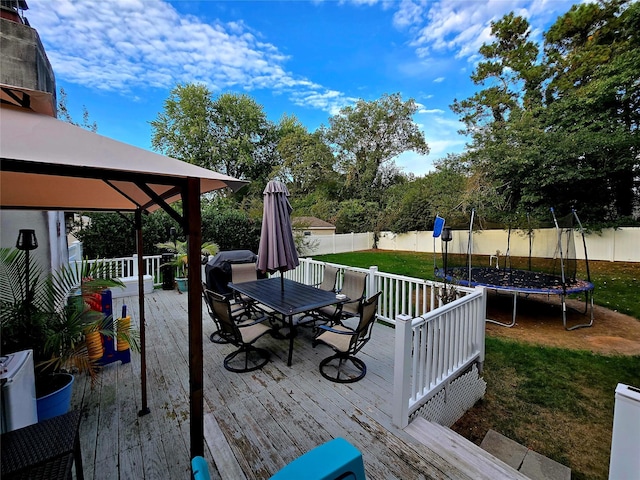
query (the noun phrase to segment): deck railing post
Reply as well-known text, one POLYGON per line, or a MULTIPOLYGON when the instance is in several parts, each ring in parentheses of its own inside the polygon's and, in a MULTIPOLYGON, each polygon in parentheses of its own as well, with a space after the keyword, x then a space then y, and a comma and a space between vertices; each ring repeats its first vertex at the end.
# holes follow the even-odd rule
POLYGON ((367 281, 368 283, 366 290, 368 296, 373 296, 377 292, 376 287, 376 283, 378 270, 378 266, 369 266, 369 273, 367 281))
POLYGON ((392 414, 393 423, 402 429, 408 425, 408 416, 410 392, 410 379, 412 328, 412 317, 408 315, 398 315, 396 318, 394 362, 394 376, 392 414))
POLYGON ((132 264, 133 266, 131 276, 137 277, 139 273, 138 262, 138 254, 133 254, 133 259, 132 264))
POLYGON ((303 264, 303 276, 304 280, 303 281, 306 285, 310 285, 312 283, 311 278, 311 262, 307 259, 300 259, 303 264))
POLYGON ((482 293, 480 307, 476 312, 475 318, 472 320, 477 324, 475 326, 477 334, 476 340, 479 351, 478 368, 479 374, 482 374, 485 355, 485 326, 486 318, 487 296, 487 292, 485 287, 476 287, 476 290, 480 290, 482 293))

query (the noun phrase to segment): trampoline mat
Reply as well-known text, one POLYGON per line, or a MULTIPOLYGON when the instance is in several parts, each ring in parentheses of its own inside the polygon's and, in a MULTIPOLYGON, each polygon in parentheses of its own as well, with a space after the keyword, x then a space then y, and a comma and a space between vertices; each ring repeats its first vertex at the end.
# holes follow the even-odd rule
POLYGON ((577 279, 566 279, 564 287, 561 277, 547 273, 525 270, 511 269, 485 268, 475 267, 471 269, 471 282, 469 282, 469 269, 462 267, 448 269, 447 279, 465 286, 484 286, 494 289, 527 293, 563 294, 578 293, 593 290, 593 284, 585 280, 577 279))

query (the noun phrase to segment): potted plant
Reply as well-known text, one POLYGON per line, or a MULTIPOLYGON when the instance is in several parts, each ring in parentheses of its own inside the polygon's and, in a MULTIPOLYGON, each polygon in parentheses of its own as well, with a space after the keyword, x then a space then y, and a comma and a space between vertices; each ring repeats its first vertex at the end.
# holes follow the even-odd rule
MULTIPOLYGON (((123 285, 120 281, 104 275, 104 265, 99 262, 67 265, 54 272, 46 274, 36 261, 30 258, 29 267, 25 269, 25 256, 22 250, 2 248, 0 252, 0 326, 2 330, 1 351, 5 354, 28 349, 33 350, 39 415, 45 411, 41 407, 45 400, 57 401, 51 396, 60 394, 59 390, 67 390, 64 401, 42 417, 53 416, 68 410, 74 373, 88 373, 95 381, 100 369, 99 359, 89 357, 89 339, 93 331, 111 337, 116 336, 112 326, 111 318, 91 308, 91 304, 105 288, 123 285)), ((117 337, 129 342, 133 350, 139 349, 136 333, 128 332, 117 337)))
MULTIPOLYGON (((175 255, 173 260, 164 264, 175 267, 176 271, 176 275, 175 279, 179 292, 186 292, 188 287, 187 276, 188 265, 187 242, 175 239, 177 240, 155 244, 157 248, 167 250, 175 255)), ((201 245, 201 264, 206 263, 208 256, 217 254, 219 249, 218 245, 212 242, 206 242, 201 245)))

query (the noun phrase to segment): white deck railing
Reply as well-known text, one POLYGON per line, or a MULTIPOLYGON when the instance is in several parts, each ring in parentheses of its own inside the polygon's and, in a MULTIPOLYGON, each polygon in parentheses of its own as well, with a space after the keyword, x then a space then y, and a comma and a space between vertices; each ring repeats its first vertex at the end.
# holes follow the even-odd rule
MULTIPOLYGON (((138 267, 137 254, 130 257, 125 257, 106 259, 84 260, 90 264, 98 262, 102 262, 105 268, 105 274, 114 277, 122 278, 127 277, 134 277, 138 276, 138 267)), ((144 273, 153 277, 154 286, 162 285, 162 280, 160 274, 160 267, 162 263, 162 255, 143 256, 144 266, 144 273)))
MULTIPOLYGON (((379 300, 378 311, 378 319, 395 325, 398 315, 420 316, 443 305, 447 293, 458 298, 474 292, 473 288, 449 285, 439 282, 393 274, 379 271, 377 266, 362 268, 330 263, 328 264, 342 270, 351 270, 369 274, 367 279, 366 296, 370 297, 379 291, 383 292, 379 300)), ((322 280, 325 262, 303 258, 296 269, 285 273, 285 277, 310 285, 319 284, 322 280)), ((342 278, 339 274, 337 288, 341 287, 342 278)))
MULTIPOLYGON (((376 266, 361 268, 335 264, 329 264, 343 270, 351 270, 368 273, 366 291, 367 298, 382 290, 378 306, 378 318, 395 326, 394 379, 394 391, 392 421, 403 429, 408 423, 410 415, 446 386, 448 382, 456 378, 475 362, 481 365, 484 361, 485 342, 486 294, 483 288, 468 288, 427 280, 380 272, 376 266)), ((322 280, 325 262, 302 258, 298 267, 285 273, 285 277, 310 285, 319 284, 322 280)), ((111 268, 111 274, 122 277, 138 275, 136 256, 101 260, 111 268)), ((144 257, 146 274, 153 275, 155 285, 163 284, 160 275, 161 255, 144 257)), ((337 287, 340 289, 342 278, 339 274, 337 287)))
POLYGON ((480 363, 480 371, 484 361, 485 341, 486 291, 480 286, 474 292, 416 318, 406 315, 398 315, 396 323, 394 373, 394 395, 392 421, 403 429, 408 423, 409 417, 450 382, 464 372, 474 362, 480 363))

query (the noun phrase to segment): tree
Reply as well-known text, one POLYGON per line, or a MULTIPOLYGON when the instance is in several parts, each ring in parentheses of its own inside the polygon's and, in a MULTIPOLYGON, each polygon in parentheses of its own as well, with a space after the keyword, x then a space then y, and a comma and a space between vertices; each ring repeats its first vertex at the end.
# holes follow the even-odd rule
POLYGON ((464 197, 466 177, 463 173, 448 165, 438 165, 435 172, 429 173, 408 183, 392 187, 386 196, 386 206, 379 230, 389 230, 399 233, 429 230, 433 228, 433 221, 436 215, 444 216, 449 224, 455 224, 455 219, 461 215, 462 200, 464 197))
POLYGON ((239 178, 247 178, 254 179, 263 178, 271 172, 274 161, 272 151, 276 148, 272 143, 277 140, 273 130, 274 126, 268 121, 262 107, 248 95, 227 93, 219 96, 213 103, 213 113, 211 128, 214 141, 217 147, 215 154, 215 163, 222 168, 223 173, 239 178))
POLYGON ((83 120, 81 123, 74 121, 68 109, 67 102, 67 96, 66 91, 62 88, 60 88, 59 95, 59 99, 57 109, 57 116, 64 121, 71 124, 88 130, 92 132, 96 133, 98 129, 97 123, 94 121, 90 121, 89 117, 89 113, 85 105, 82 106, 82 114, 83 120))
POLYGON ((638 201, 637 182, 640 159, 640 84, 638 80, 640 69, 640 5, 636 2, 614 0, 604 2, 575 5, 553 25, 545 35, 545 52, 552 72, 547 92, 549 123, 554 133, 562 131, 578 148, 568 157, 570 164, 580 166, 585 175, 583 185, 589 192, 590 200, 598 202, 606 210, 593 213, 610 218, 631 216, 638 201))
POLYGON ((163 112, 159 113, 157 119, 150 122, 152 129, 152 135, 151 144, 154 149, 168 156, 212 170, 217 170, 219 166, 216 155, 217 151, 211 131, 211 124, 213 120, 214 108, 209 89, 203 85, 195 84, 179 85, 173 88, 164 103, 163 112))
POLYGON ((286 182, 292 196, 305 195, 324 188, 335 180, 335 173, 333 169, 334 158, 330 148, 323 142, 320 133, 309 134, 304 127, 298 123, 298 127, 287 131, 281 126, 282 135, 277 146, 282 162, 274 173, 274 177, 286 182))
POLYGON ((545 35, 544 56, 538 61, 538 48, 528 40, 528 25, 525 20, 510 14, 491 25, 496 41, 481 48, 480 53, 488 60, 479 63, 471 78, 487 87, 468 99, 454 102, 452 109, 461 116, 472 139, 471 147, 465 155, 470 175, 485 193, 492 195, 491 203, 499 208, 547 213, 550 205, 566 211, 576 207, 584 220, 603 221, 630 215, 638 204, 639 123, 640 110, 638 73, 640 69, 638 29, 640 25, 640 6, 636 3, 620 0, 573 5, 568 13, 560 17, 545 35), (497 201, 496 194, 502 195, 503 201, 497 201))
POLYGON ((380 168, 402 153, 408 151, 414 151, 426 155, 429 151, 424 135, 412 118, 418 107, 413 99, 404 102, 399 93, 389 95, 385 94, 378 100, 368 102, 360 99, 355 106, 344 107, 339 113, 329 119, 329 127, 321 129, 325 141, 332 147, 338 163, 338 169, 346 175, 346 193, 347 198, 358 198, 379 203, 382 197, 383 177, 380 168))

